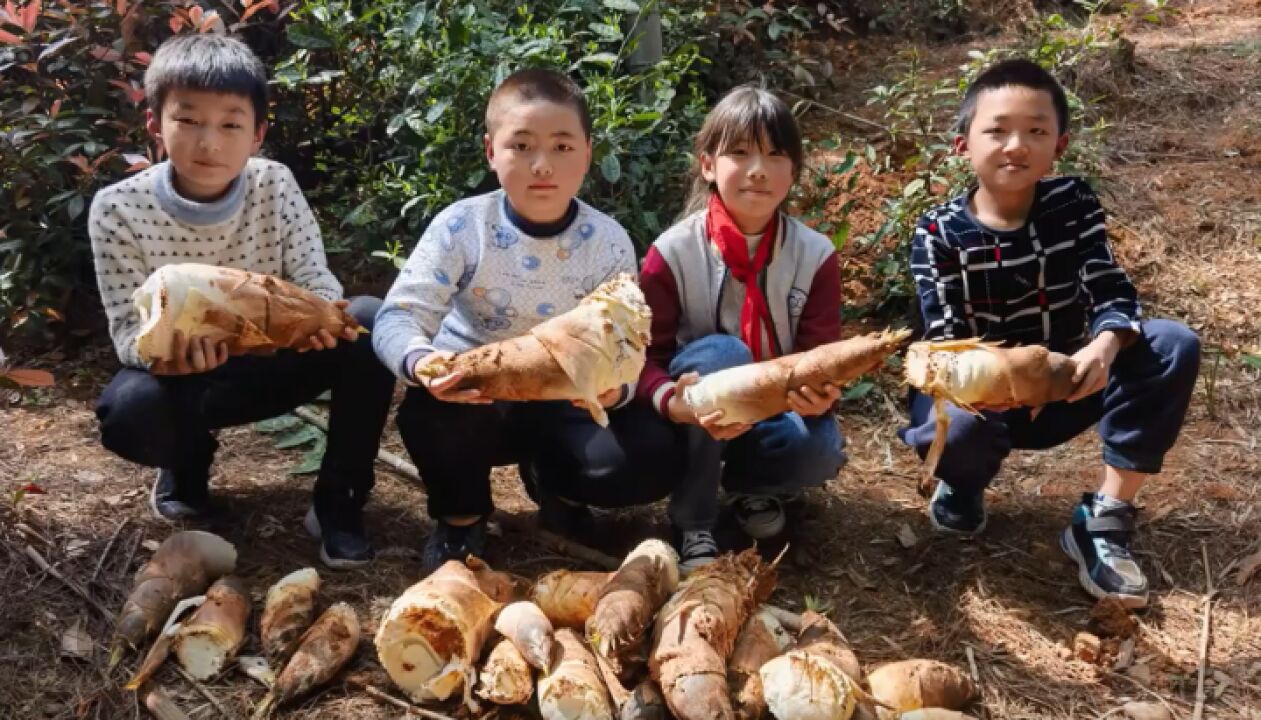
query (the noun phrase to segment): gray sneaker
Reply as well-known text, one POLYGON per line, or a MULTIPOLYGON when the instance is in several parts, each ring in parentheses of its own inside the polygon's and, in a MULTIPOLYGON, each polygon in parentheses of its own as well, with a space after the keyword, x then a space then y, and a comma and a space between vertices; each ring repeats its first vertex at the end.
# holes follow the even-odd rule
POLYGON ((751 538, 758 540, 770 538, 782 532, 785 526, 785 513, 781 502, 776 496, 753 494, 738 494, 731 497, 731 505, 734 518, 743 532, 751 538))
POLYGON ((706 530, 697 531, 675 531, 675 545, 679 555, 679 571, 685 577, 697 569, 714 562, 719 554, 719 548, 711 532, 706 530))

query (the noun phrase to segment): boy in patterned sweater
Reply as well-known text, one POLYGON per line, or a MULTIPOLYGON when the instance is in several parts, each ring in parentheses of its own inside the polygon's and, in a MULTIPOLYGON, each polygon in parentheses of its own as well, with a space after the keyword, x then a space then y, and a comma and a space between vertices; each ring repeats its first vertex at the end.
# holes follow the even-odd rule
MULTIPOLYGON (((585 441, 599 429, 587 415, 564 402, 491 402, 473 390, 458 391, 459 374, 429 379, 416 370, 436 359, 520 335, 548 317, 568 311, 600 283, 619 273, 636 271, 635 253, 627 233, 617 222, 576 198, 592 156, 591 121, 581 89, 564 74, 533 68, 512 74, 491 93, 486 113, 485 153, 502 189, 456 202, 439 213, 429 225, 387 296, 377 319, 372 341, 382 362, 411 386, 396 418, 401 436, 427 487, 429 514, 439 522, 423 548, 424 571, 484 550, 486 518, 492 511, 490 471, 494 465, 520 463, 530 492, 539 499, 545 521, 554 506, 549 495, 557 477, 533 477, 534 458, 547 453, 540 445, 554 443, 558 426, 570 429, 561 440, 584 453, 585 467, 624 465, 625 456, 605 457, 608 443, 585 441)), ((597 479, 563 478, 570 488, 619 494, 626 486, 607 472, 597 479)), ((600 399, 607 408, 624 405, 635 393, 626 386, 600 399)), ((616 497, 580 499, 599 504, 618 503, 616 497)))
MULTIPOLYGON (((1149 585, 1130 551, 1136 515, 1133 499, 1146 480, 1161 470, 1163 459, 1179 434, 1199 370, 1199 339, 1186 327, 1170 320, 1143 320, 1134 286, 1114 259, 1107 240, 1103 208, 1087 184, 1076 177, 1047 177, 1068 145, 1068 109, 1064 91, 1049 73, 1028 60, 1009 60, 985 70, 966 92, 960 112, 956 150, 970 160, 979 184, 969 192, 928 212, 919 222, 913 239, 911 265, 928 340, 977 338, 1017 345, 1039 344, 1075 358, 1077 387, 1070 399, 1040 408, 982 408, 982 418, 949 404, 950 427, 928 516, 936 529, 963 534, 979 534, 987 523, 982 495, 1011 449, 1044 449, 1060 445, 1097 423, 1102 444, 1103 480, 1098 492, 1084 494, 1060 540, 1061 548, 1078 564, 1080 584, 1095 597, 1111 596, 1132 607, 1146 606, 1149 585)), ((924 458, 936 432, 932 398, 912 392, 910 426, 899 433, 924 458)))
POLYGON ((99 192, 92 203, 89 224, 97 278, 115 348, 124 366, 103 392, 96 410, 105 447, 131 461, 160 469, 150 497, 154 513, 169 520, 203 518, 212 508, 208 487, 211 463, 218 445, 212 431, 277 416, 331 389, 330 433, 305 526, 318 537, 322 532, 320 558, 331 567, 361 566, 373 557, 360 520, 363 505, 374 483, 373 466, 395 379, 376 361, 369 337, 319 335, 311 339, 312 352, 282 351, 271 357, 228 357, 226 346, 176 334, 176 359, 145 366, 135 348, 141 321, 130 296, 154 270, 171 263, 189 262, 238 268, 279 277, 343 306, 368 328, 381 301, 369 297, 341 300, 342 288, 327 266, 318 225, 290 171, 282 164, 255 157, 266 133, 267 83, 264 67, 242 41, 221 35, 188 35, 171 38, 158 49, 145 76, 148 128, 169 159, 99 192))

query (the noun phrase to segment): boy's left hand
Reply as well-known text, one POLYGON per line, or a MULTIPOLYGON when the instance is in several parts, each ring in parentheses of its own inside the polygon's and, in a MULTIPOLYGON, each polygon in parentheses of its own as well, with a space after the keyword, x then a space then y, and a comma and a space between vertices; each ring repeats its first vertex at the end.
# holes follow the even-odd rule
POLYGON ((1111 331, 1103 331, 1095 339, 1072 356, 1076 364, 1076 369, 1073 379, 1077 385, 1072 395, 1067 398, 1067 402, 1074 402, 1097 393, 1105 387, 1111 367, 1122 344, 1117 334, 1111 331))
POLYGON ((821 415, 829 411, 840 397, 840 390, 830 383, 825 383, 822 387, 822 393, 804 385, 798 390, 789 390, 787 397, 788 404, 791 410, 804 417, 809 417, 821 415))
MULTIPOLYGON (((323 350, 336 348, 338 341, 338 336, 334 336, 325 329, 321 329, 318 334, 309 337, 307 346, 299 348, 298 352, 304 352, 308 350, 323 350)), ((341 332, 340 339, 352 342, 358 338, 359 334, 358 330, 348 326, 341 332)), ((333 302, 335 306, 343 310, 350 304, 348 300, 342 299, 333 302)))

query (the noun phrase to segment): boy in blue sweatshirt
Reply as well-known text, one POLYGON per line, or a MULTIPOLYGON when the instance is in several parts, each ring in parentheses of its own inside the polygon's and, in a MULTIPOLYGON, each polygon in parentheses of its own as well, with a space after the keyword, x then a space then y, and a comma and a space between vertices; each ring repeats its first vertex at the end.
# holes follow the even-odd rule
MULTIPOLYGON (((490 469, 527 458, 534 429, 574 419, 560 416, 579 411, 565 403, 493 403, 473 390, 455 390, 460 374, 428 379, 416 370, 439 358, 521 335, 545 319, 569 310, 600 283, 619 273, 636 273, 635 251, 627 233, 615 220, 576 199, 592 157, 591 120, 580 88, 564 74, 533 68, 514 73, 494 90, 487 106, 485 153, 502 189, 454 203, 435 216, 386 297, 373 331, 374 346, 381 361, 411 387, 398 413, 398 430, 428 489, 428 513, 439 522, 425 545, 422 561, 425 571, 484 550, 486 519, 491 512, 490 469)), ((633 396, 633 388, 621 388, 600 398, 607 408, 623 405, 633 396)))

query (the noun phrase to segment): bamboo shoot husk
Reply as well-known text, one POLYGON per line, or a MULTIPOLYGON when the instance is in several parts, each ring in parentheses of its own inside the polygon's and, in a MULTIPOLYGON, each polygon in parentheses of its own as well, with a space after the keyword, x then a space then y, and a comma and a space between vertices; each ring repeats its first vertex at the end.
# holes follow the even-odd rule
POLYGON ((651 312, 633 276, 623 273, 600 285, 571 310, 534 326, 527 335, 481 346, 450 359, 431 362, 416 371, 423 376, 439 377, 458 372, 464 375, 456 389, 478 389, 485 398, 514 401, 579 400, 600 426, 607 426, 607 414, 598 399, 600 394, 639 380, 650 336, 651 312))
POLYGON ((205 600, 179 630, 172 645, 178 662, 197 680, 204 681, 223 671, 245 640, 251 605, 248 589, 243 579, 235 576, 225 576, 216 581, 207 591, 205 600))
POLYGON ((803 353, 797 353, 762 362, 731 368, 707 375, 683 391, 683 398, 699 417, 719 411, 723 412, 721 424, 750 423, 758 422, 788 410, 788 393, 806 386, 818 391, 827 383, 840 387, 866 373, 877 369, 909 335, 907 330, 873 333, 819 346, 803 353))
POLYGON ((362 330, 361 326, 343 309, 309 291, 277 278, 234 268, 185 263, 166 265, 153 272, 141 287, 132 294, 132 302, 141 320, 141 330, 136 339, 138 355, 146 362, 173 360, 175 330, 190 338, 206 338, 216 344, 226 343, 230 355, 267 354, 283 348, 301 349, 309 347, 309 338, 325 330, 337 338, 348 328, 362 330))

